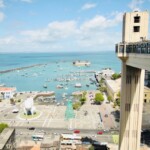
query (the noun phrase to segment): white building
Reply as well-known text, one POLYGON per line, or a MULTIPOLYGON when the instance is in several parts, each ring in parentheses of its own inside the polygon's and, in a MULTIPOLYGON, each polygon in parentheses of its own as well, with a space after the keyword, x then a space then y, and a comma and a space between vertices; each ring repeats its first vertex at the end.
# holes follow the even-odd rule
POLYGON ((3 94, 3 98, 6 99, 12 98, 16 91, 16 88, 14 87, 0 87, 0 92, 2 96, 3 94))
POLYGON ((111 78, 111 77, 115 72, 110 68, 105 68, 100 71, 96 73, 96 75, 98 78, 99 81, 101 78, 111 78))

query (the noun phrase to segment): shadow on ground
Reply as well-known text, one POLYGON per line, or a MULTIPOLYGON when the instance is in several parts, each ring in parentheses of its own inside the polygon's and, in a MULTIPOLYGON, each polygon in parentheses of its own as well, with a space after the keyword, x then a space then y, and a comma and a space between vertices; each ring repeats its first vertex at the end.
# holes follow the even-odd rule
POLYGON ((114 111, 112 111, 111 114, 114 115, 116 123, 117 122, 121 121, 120 120, 120 111, 118 110, 114 111))
POLYGON ((101 145, 103 144, 99 142, 88 137, 83 137, 82 139, 82 143, 85 144, 91 144, 94 148, 94 150, 109 150, 111 149, 106 146, 108 145, 101 145))

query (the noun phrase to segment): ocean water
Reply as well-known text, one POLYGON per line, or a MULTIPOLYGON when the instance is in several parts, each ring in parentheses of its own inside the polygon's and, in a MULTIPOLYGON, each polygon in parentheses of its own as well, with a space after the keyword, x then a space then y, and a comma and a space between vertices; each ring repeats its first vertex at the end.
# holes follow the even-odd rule
POLYGON ((99 71, 103 68, 107 68, 107 67, 111 68, 116 72, 121 72, 121 63, 113 51, 106 51, 108 52, 86 53, 14 53, 0 54, 0 71, 5 70, 23 67, 39 64, 44 64, 41 66, 37 66, 21 70, 18 70, 2 74, 0 74, 0 83, 4 83, 7 86, 15 86, 17 89, 17 91, 55 91, 57 99, 60 100, 62 99, 62 94, 66 92, 69 96, 73 91, 86 90, 95 90, 96 88, 95 84, 90 84, 89 77, 94 77, 94 73, 77 73, 83 71, 99 71), (91 62, 91 65, 88 67, 79 67, 73 66, 72 62, 76 60, 86 60, 91 62), (83 88, 75 88, 75 83, 81 83, 83 88), (68 82, 64 81, 59 81, 57 80, 70 79, 72 80, 68 82), (65 88, 59 89, 56 87, 61 84, 65 88), (42 87, 47 84, 47 88, 42 87), (88 87, 85 85, 87 84, 91 85, 88 87))

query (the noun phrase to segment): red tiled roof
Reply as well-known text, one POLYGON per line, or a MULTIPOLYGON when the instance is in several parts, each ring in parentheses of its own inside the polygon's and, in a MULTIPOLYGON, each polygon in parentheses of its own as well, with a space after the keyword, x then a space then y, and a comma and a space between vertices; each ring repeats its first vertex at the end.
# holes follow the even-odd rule
POLYGON ((9 87, 0 87, 0 91, 12 91, 17 90, 13 87, 14 88, 9 87))

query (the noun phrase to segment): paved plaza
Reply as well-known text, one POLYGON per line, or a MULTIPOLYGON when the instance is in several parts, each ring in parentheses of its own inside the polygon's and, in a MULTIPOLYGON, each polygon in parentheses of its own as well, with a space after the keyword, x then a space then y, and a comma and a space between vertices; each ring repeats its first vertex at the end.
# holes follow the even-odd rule
POLYGON ((75 109, 75 118, 74 118, 70 120, 66 120, 65 117, 66 106, 48 105, 35 105, 36 109, 40 112, 40 115, 35 118, 31 119, 21 118, 20 115, 23 111, 23 102, 19 104, 16 104, 19 109, 19 113, 12 113, 14 106, 11 105, 9 101, 2 103, 1 101, 0 106, 0 112, 1 110, 0 117, 0 122, 5 122, 9 124, 9 126, 19 126, 32 127, 30 126, 38 127, 42 127, 63 128, 84 129, 106 129, 115 128, 116 124, 114 120, 114 116, 111 114, 112 108, 113 107, 109 104, 104 103, 100 105, 93 105, 89 97, 89 93, 94 95, 94 92, 88 92, 87 95, 87 100, 85 104, 77 111, 75 109), (85 115, 85 111, 88 111, 87 115, 85 115), (104 117, 107 113, 108 117, 104 117))

